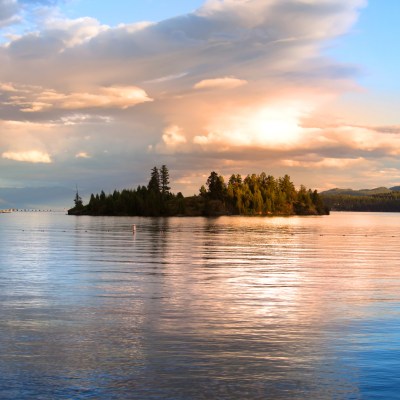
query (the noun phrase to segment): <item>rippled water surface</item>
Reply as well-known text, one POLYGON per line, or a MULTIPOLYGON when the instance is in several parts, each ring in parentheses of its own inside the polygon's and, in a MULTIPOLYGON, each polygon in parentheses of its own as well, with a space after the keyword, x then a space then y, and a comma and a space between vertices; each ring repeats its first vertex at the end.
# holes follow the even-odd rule
POLYGON ((397 399, 400 392, 400 214, 337 213, 322 217, 265 218, 225 217, 215 219, 199 218, 90 218, 48 213, 14 213, 0 215, 0 399, 397 399), (132 233, 132 224, 136 224, 136 233, 132 233))

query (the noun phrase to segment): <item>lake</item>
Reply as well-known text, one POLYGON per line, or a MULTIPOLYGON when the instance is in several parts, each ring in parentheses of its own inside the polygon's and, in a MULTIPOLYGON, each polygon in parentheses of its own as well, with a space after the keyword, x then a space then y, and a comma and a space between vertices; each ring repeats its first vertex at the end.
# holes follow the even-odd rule
POLYGON ((340 213, 317 217, 287 217, 153 218, 75 217, 57 213, 26 213, 0 214, 0 399, 359 399, 394 399, 400 397, 400 214, 340 213))

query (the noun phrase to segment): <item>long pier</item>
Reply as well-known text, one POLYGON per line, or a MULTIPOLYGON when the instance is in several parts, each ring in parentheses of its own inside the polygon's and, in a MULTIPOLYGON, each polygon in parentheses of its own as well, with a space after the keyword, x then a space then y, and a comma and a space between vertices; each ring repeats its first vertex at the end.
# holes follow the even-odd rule
POLYGON ((40 213, 47 212, 62 212, 67 210, 65 209, 56 209, 58 210, 52 209, 34 209, 28 208, 30 209, 0 209, 0 213, 4 213, 23 212, 30 212, 28 213, 37 212, 42 212, 40 213))

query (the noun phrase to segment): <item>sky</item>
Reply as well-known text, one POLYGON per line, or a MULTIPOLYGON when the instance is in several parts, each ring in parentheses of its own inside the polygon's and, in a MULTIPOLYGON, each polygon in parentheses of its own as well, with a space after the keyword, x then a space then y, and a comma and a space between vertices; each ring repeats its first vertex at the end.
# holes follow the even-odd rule
POLYGON ((1 193, 13 193, 15 206, 29 203, 29 190, 42 191, 42 203, 71 205, 73 197, 60 199, 61 188, 74 192, 77 185, 86 202, 91 194, 147 184, 151 168, 165 164, 169 167, 173 191, 194 195, 213 169, 228 179, 232 173, 248 174, 264 172, 278 177, 288 174, 297 186, 301 184, 320 191, 336 187, 357 189, 400 185, 400 118, 398 107, 400 92, 398 43, 400 2, 393 0, 117 0, 110 2, 87 0, 0 0, 0 209, 12 201, 1 193))

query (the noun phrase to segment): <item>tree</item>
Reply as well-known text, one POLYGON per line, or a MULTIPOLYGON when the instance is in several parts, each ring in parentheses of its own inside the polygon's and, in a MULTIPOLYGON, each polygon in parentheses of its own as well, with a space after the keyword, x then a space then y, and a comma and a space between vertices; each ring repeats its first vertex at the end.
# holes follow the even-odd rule
POLYGON ((312 200, 310 194, 311 191, 308 191, 304 185, 301 185, 299 190, 297 194, 297 200, 294 205, 296 213, 297 214, 301 214, 299 215, 313 213, 315 209, 313 205, 312 200))
POLYGON ((253 208, 255 213, 258 214, 262 214, 263 209, 264 205, 263 199, 261 194, 260 190, 256 189, 253 198, 253 208))
POLYGON ((312 193, 310 189, 310 195, 312 202, 314 205, 318 214, 329 214, 329 207, 328 207, 325 205, 323 200, 316 190, 315 189, 312 193))
POLYGON ((278 183, 280 191, 285 194, 286 200, 288 203, 292 203, 296 198, 296 190, 288 175, 286 175, 282 178, 279 178, 278 183))
POLYGON ((256 174, 251 174, 253 175, 247 175, 245 179, 244 180, 244 184, 248 187, 252 194, 254 194, 257 188, 258 184, 258 178, 256 174))
POLYGON ((163 197, 165 197, 170 194, 170 187, 168 186, 170 182, 169 179, 169 171, 166 165, 162 165, 162 166, 159 172, 160 177, 161 191, 163 197))
POLYGON ((159 171, 157 167, 153 167, 151 171, 151 176, 150 180, 148 184, 148 190, 155 193, 160 193, 160 176, 159 171))
POLYGON ((207 180, 208 194, 211 199, 219 200, 223 200, 224 196, 225 189, 226 189, 223 177, 218 175, 216 172, 212 171, 210 175, 207 180))
POLYGON ((83 204, 81 196, 79 195, 78 188, 76 188, 76 193, 74 201, 75 205, 75 208, 79 209, 83 208, 83 204))
POLYGON ((228 184, 232 186, 237 186, 242 184, 242 178, 240 174, 232 174, 229 180, 228 184))
POLYGON ((205 197, 206 197, 207 193, 207 191, 204 185, 202 185, 199 191, 200 196, 205 197))
MULTIPOLYGON (((244 180, 239 174, 232 174, 226 186, 223 177, 213 171, 207 179, 207 183, 200 188, 200 195, 184 198, 180 192, 176 196, 170 192, 168 168, 164 165, 160 168, 152 167, 151 176, 147 186, 139 186, 135 189, 125 189, 120 192, 116 190, 111 194, 106 195, 103 189, 100 194, 91 194, 89 203, 84 207, 77 187, 74 201, 76 206, 67 211, 71 215, 126 215, 149 216, 196 215, 234 215, 239 214, 248 215, 299 214, 303 215, 318 214, 324 214, 329 212, 321 196, 315 191, 308 190, 302 185, 297 192, 288 175, 278 179, 264 173, 248 175, 244 180)), ((400 210, 400 194, 391 193, 379 196, 353 196, 349 199, 342 195, 329 200, 333 207, 340 207, 344 209, 396 211, 400 210)))

